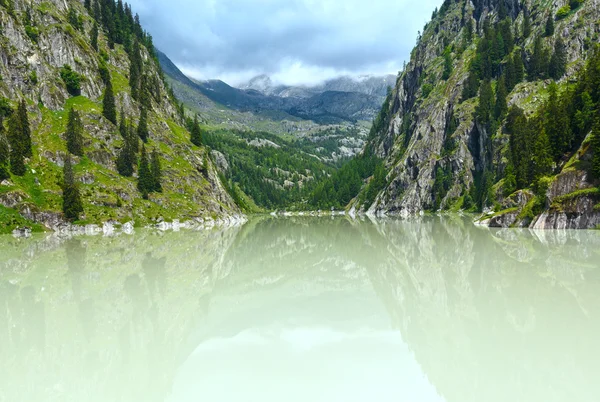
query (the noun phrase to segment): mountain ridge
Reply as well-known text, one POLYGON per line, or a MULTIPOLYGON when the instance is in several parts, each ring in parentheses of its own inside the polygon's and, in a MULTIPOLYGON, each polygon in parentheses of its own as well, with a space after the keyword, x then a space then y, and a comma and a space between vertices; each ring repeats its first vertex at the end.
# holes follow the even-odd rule
POLYGON ((567 1, 548 2, 511 0, 445 2, 426 25, 397 84, 384 104, 372 131, 366 152, 383 159, 385 166, 385 177, 372 204, 363 205, 364 196, 357 197, 348 208, 353 212, 361 211, 376 215, 410 215, 426 210, 478 210, 484 212, 480 223, 492 226, 529 226, 535 228, 592 228, 600 224, 600 211, 596 194, 598 181, 594 176, 591 161, 598 160, 599 148, 590 146, 599 135, 592 132, 592 119, 581 120, 581 126, 576 126, 576 112, 585 113, 582 92, 596 97, 597 89, 587 77, 595 71, 594 58, 598 33, 587 28, 585 21, 596 21, 600 17, 597 0, 574 2, 573 11, 567 1), (569 126, 562 130, 553 125, 555 115, 564 116, 569 126), (521 156, 514 141, 524 141, 523 148, 531 147, 531 154, 521 156), (565 132, 575 134, 573 139, 561 139, 565 132), (530 134, 521 133, 524 126, 531 126, 530 134), (516 126, 509 119, 522 119, 516 126), (505 94, 499 95, 500 81, 505 94), (520 67, 521 77, 514 79, 520 67), (556 72, 559 64, 565 71, 556 72))

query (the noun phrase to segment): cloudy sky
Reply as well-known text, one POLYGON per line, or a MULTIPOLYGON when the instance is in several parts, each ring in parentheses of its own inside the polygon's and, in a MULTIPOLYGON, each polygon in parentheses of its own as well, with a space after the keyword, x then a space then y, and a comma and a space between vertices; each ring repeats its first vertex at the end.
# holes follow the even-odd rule
POLYGON ((417 33, 429 19, 434 8, 440 4, 442 0, 424 0, 417 2, 405 0, 149 0, 130 0, 134 11, 139 13, 144 27, 153 35, 156 46, 164 52, 187 74, 198 79, 219 78, 235 86, 259 74, 269 74, 275 82, 292 85, 312 84, 340 75, 350 75, 398 73, 415 43, 417 33))

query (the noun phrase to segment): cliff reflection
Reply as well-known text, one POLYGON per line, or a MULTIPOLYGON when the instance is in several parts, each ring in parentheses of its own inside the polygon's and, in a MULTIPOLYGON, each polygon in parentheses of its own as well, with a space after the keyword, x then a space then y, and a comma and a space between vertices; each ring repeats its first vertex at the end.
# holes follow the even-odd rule
MULTIPOLYGON (((370 331, 393 331, 393 336, 406 345, 420 370, 442 399, 449 401, 534 401, 595 400, 600 391, 596 378, 600 362, 596 340, 600 327, 600 232, 532 232, 525 230, 491 230, 474 227, 469 220, 458 217, 427 217, 403 221, 353 221, 343 218, 276 218, 253 219, 242 227, 218 231, 169 233, 139 232, 132 236, 79 238, 68 240, 42 236, 24 241, 2 236, 0 242, 0 401, 162 401, 180 396, 172 390, 179 378, 199 382, 198 377, 182 375, 182 367, 200 346, 216 339, 232 339, 248 330, 274 333, 292 328, 324 328, 353 336, 370 331)), ((357 353, 347 364, 374 364, 366 354, 357 353)), ((237 372, 228 372, 229 382, 241 381, 244 375, 241 363, 237 372)), ((393 386, 380 393, 395 396, 393 386)), ((328 383, 315 380, 315 384, 326 389, 328 383)), ((214 362, 204 361, 209 373, 214 362)), ((201 398, 196 393, 186 395, 193 400, 201 398)), ((272 353, 271 362, 283 357, 272 353)), ((266 346, 274 338, 263 338, 266 346)))

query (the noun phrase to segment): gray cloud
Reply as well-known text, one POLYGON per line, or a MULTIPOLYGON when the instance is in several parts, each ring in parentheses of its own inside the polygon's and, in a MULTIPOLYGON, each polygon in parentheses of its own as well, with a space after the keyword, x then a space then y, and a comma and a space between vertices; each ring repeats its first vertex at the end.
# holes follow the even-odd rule
POLYGON ((417 4, 406 0, 180 0, 176 2, 160 0, 131 0, 134 11, 139 13, 145 28, 153 35, 155 44, 187 73, 198 78, 220 78, 233 84, 246 80, 257 74, 267 73, 278 81, 290 84, 312 83, 342 74, 357 75, 371 73, 396 73, 414 45, 417 32, 429 18, 433 9, 440 0, 426 0, 417 4))

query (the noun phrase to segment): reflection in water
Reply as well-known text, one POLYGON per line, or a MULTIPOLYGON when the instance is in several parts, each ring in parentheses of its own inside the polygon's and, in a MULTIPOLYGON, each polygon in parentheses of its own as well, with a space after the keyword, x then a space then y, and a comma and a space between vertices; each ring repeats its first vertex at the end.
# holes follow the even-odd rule
POLYGON ((41 237, 25 240, 0 237, 0 401, 100 401, 227 400, 350 401, 387 400, 462 401, 593 401, 600 393, 597 377, 600 361, 596 340, 600 329, 600 233, 480 229, 459 217, 428 217, 414 220, 377 222, 319 218, 255 219, 240 228, 219 231, 166 233, 139 232, 132 236, 79 238, 69 240, 41 237))

